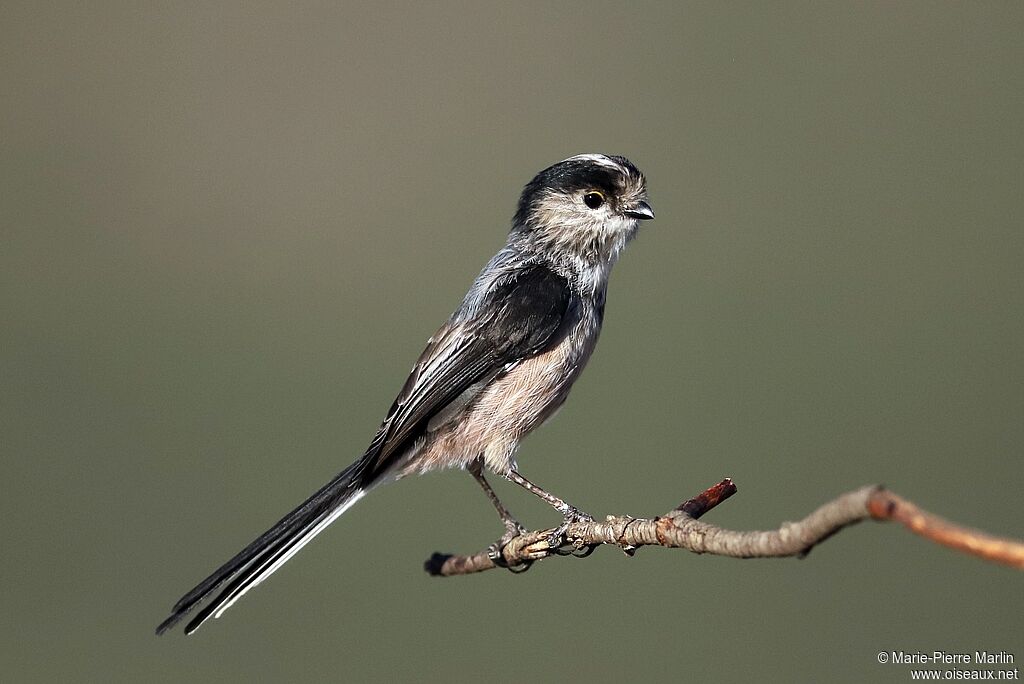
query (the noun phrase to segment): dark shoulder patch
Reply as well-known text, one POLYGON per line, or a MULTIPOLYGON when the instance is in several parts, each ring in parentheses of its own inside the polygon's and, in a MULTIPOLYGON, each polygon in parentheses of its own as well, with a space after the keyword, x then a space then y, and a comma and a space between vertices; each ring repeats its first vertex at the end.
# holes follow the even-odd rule
POLYGON ((603 288, 595 295, 595 308, 597 320, 599 325, 603 325, 603 324, 607 291, 603 288))
POLYGON ((493 314, 480 331, 489 338, 501 354, 515 350, 517 356, 526 356, 535 354, 550 343, 550 339, 561 323, 571 301, 571 291, 565 278, 557 274, 545 265, 537 264, 525 268, 507 283, 494 290, 488 307, 493 314))

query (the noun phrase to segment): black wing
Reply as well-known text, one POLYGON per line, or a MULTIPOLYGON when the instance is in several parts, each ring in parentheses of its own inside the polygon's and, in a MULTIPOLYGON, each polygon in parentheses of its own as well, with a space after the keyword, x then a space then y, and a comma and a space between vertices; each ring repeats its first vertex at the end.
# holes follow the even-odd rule
POLYGON ((412 441, 423 433, 429 420, 473 385, 496 375, 516 363, 556 345, 572 295, 566 280, 545 266, 534 264, 510 273, 499 281, 476 308, 477 314, 461 321, 457 316, 438 331, 420 357, 365 454, 189 592, 174 607, 171 615, 157 629, 158 635, 173 626, 226 580, 232 582, 187 625, 186 633, 194 632, 208 617, 215 616, 274 571, 337 516, 359 494, 385 474, 412 441))

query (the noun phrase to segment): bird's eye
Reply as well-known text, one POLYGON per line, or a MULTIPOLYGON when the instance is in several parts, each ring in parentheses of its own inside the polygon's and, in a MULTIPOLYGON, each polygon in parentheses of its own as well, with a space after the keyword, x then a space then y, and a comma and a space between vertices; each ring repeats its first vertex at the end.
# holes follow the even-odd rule
POLYGON ((583 196, 583 200, 587 207, 591 209, 597 209, 604 203, 605 197, 599 192, 593 191, 587 193, 583 196))

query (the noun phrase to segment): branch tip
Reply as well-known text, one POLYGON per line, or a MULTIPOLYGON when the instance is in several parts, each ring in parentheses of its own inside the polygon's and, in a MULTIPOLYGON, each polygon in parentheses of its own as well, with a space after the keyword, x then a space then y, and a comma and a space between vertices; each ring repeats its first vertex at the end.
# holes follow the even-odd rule
POLYGON ((442 570, 445 564, 452 556, 452 554, 444 554, 435 552, 424 563, 424 568, 427 573, 432 576, 442 576, 443 574, 442 570))
POLYGON ((699 518, 704 514, 736 493, 737 487, 730 478, 724 478, 723 480, 694 497, 685 501, 675 508, 673 512, 679 511, 695 519, 699 518))

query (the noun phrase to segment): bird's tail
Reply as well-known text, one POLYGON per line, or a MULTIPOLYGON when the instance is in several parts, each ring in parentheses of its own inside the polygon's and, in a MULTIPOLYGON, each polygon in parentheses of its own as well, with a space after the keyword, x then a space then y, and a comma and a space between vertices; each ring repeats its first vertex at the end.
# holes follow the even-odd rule
POLYGON ((156 628, 156 634, 161 634, 171 628, 221 585, 228 582, 219 595, 204 607, 185 627, 185 634, 191 634, 211 617, 217 617, 248 591, 268 577, 318 534, 360 499, 372 485, 375 478, 368 476, 368 458, 364 457, 347 468, 185 595, 174 606, 171 615, 156 628))

